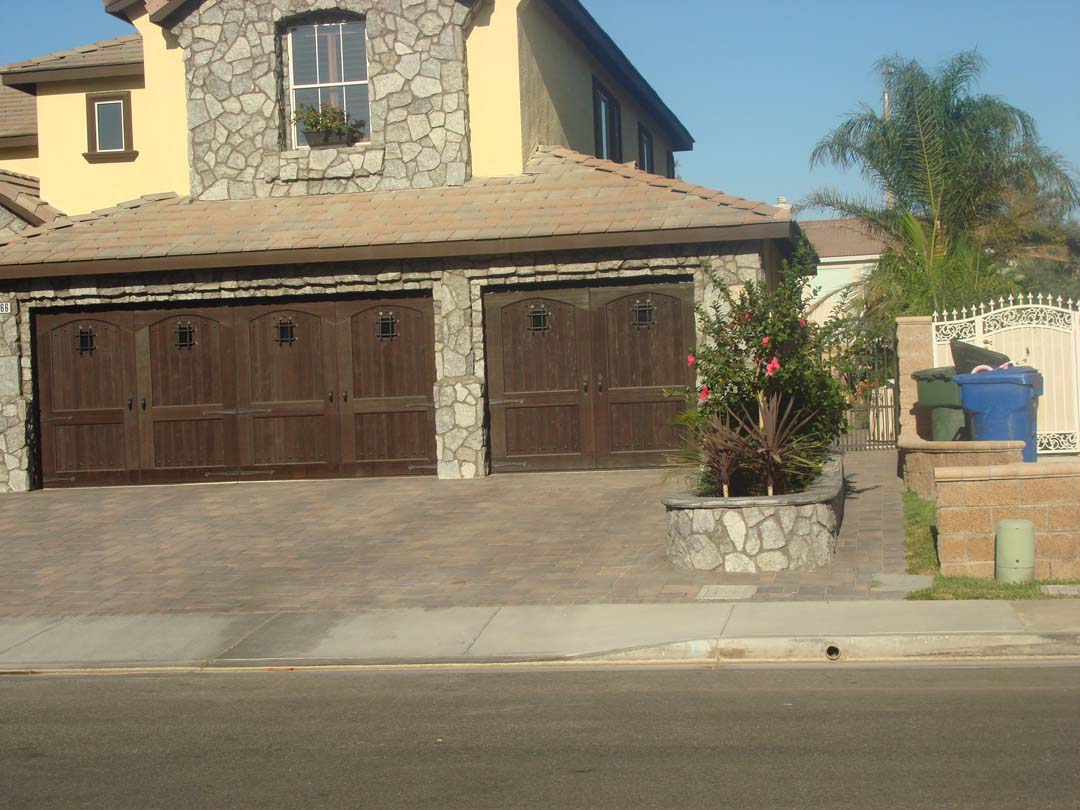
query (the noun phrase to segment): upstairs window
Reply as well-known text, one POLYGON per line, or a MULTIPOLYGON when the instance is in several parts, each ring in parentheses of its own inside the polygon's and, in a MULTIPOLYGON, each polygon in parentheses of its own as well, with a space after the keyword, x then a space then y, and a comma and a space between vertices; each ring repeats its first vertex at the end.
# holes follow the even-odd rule
MULTIPOLYGON (((362 21, 355 20, 337 23, 304 25, 291 28, 289 34, 290 86, 293 112, 304 105, 319 108, 326 104, 343 110, 350 119, 369 123, 368 72, 366 58, 366 24, 362 21)), ((298 146, 306 145, 302 130, 292 123, 294 144, 298 146)))
POLYGON ((594 97, 594 121, 596 157, 622 163, 621 109, 618 101, 604 86, 594 79, 593 91, 594 97))
POLYGON ((638 168, 643 171, 651 174, 655 174, 655 151, 653 137, 650 131, 639 122, 638 129, 638 168))
POLYGON ((134 150, 131 108, 131 93, 127 91, 113 93, 91 94, 86 96, 87 132, 87 152, 83 155, 88 162, 111 162, 132 160, 139 154, 134 150))

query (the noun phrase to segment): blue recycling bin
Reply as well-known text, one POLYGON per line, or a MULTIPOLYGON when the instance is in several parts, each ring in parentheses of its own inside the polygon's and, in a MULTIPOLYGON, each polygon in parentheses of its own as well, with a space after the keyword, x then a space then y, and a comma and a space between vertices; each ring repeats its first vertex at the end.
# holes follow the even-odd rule
POLYGON ((1026 443, 1022 455, 1025 462, 1037 462, 1037 414, 1038 398, 1043 394, 1044 384, 1042 375, 1034 368, 1023 366, 955 376, 954 382, 959 385, 963 409, 968 415, 972 440, 1021 440, 1026 443))

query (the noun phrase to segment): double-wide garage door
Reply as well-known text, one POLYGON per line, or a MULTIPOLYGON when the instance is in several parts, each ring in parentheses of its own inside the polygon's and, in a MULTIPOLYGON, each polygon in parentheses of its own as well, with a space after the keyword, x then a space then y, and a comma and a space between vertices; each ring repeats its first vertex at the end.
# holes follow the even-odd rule
POLYGON ((43 477, 45 486, 83 486, 96 484, 434 473, 435 469, 434 380, 434 341, 431 299, 415 298, 164 309, 39 315, 35 329, 43 477))
POLYGON ((686 361, 687 349, 695 344, 693 284, 535 291, 492 294, 485 298, 492 464, 495 471, 515 471, 660 466, 682 445, 682 434, 673 421, 686 406, 679 389, 693 383, 694 374, 686 361))

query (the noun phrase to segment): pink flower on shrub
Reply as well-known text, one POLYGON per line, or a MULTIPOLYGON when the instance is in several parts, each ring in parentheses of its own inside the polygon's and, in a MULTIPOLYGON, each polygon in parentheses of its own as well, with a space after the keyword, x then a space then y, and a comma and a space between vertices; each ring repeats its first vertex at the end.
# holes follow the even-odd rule
POLYGON ((762 345, 767 347, 770 343, 771 339, 770 337, 764 337, 762 340, 762 345))
POLYGON ((766 366, 766 372, 767 376, 771 377, 781 368, 781 364, 775 355, 766 366))
POLYGON ((710 395, 710 391, 708 386, 703 386, 699 394, 699 401, 704 402, 710 395))
POLYGON ((806 328, 807 324, 807 322, 805 318, 800 318, 799 320, 799 324, 800 328, 806 328))
POLYGON ((694 354, 688 354, 686 360, 687 358, 687 363, 688 367, 692 367, 696 362, 697 359, 694 354))
POLYGON ((752 317, 750 312, 746 312, 744 316, 746 322, 748 323, 751 321, 752 317))

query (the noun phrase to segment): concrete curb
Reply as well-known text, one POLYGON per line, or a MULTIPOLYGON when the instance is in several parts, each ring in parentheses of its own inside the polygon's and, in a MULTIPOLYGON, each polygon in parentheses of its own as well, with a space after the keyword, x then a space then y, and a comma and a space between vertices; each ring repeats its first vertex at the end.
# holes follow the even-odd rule
POLYGON ((680 642, 666 645, 617 651, 576 659, 597 662, 660 661, 712 661, 719 665, 743 663, 810 662, 828 663, 921 660, 952 658, 1080 657, 1080 634, 987 633, 983 634, 916 634, 792 637, 720 638, 680 642))
POLYGON ((0 668, 0 676, 48 674, 175 674, 264 672, 304 670, 378 670, 501 668, 528 666, 585 667, 632 665, 689 665, 717 667, 762 664, 834 664, 855 663, 976 661, 1029 659, 1036 660, 1080 660, 1080 634, 984 633, 976 634, 912 634, 799 637, 712 638, 573 656, 550 655, 482 658, 456 657, 428 660, 344 658, 336 659, 222 659, 176 662, 105 662, 91 666, 81 664, 0 668))

